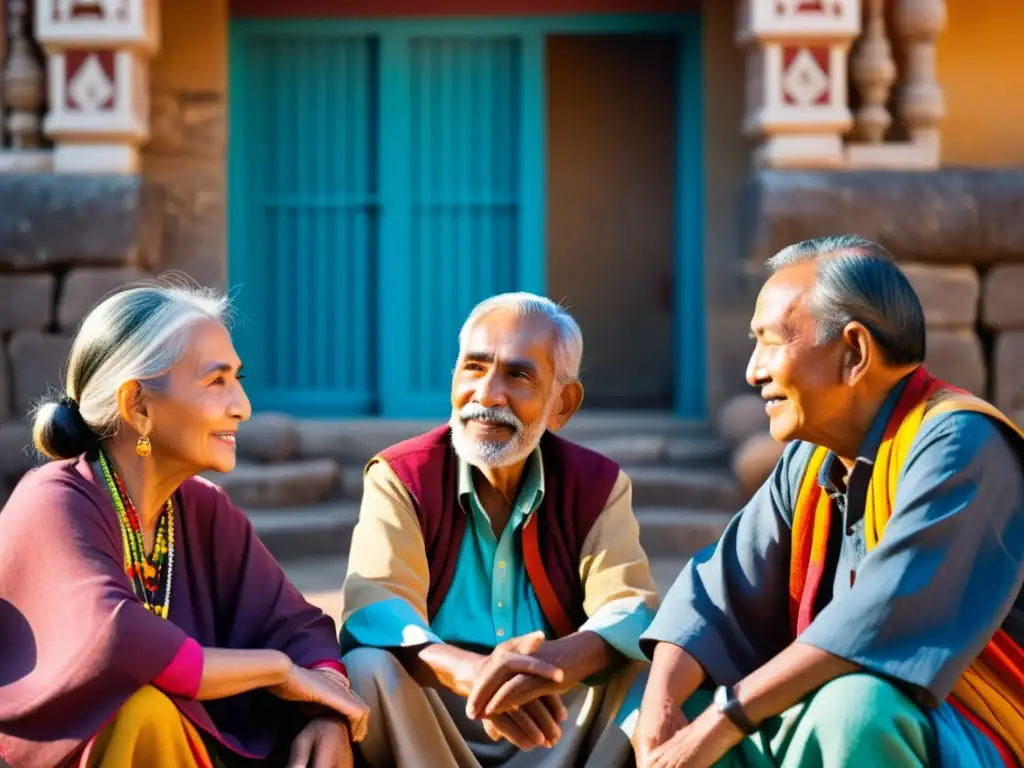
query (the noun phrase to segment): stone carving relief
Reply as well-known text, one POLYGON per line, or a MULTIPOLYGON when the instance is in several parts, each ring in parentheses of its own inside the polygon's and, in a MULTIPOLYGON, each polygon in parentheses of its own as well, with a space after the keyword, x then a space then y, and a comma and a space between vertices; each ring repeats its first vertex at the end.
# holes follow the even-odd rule
POLYGON ((131 0, 54 0, 52 10, 52 20, 57 23, 68 21, 76 21, 90 19, 107 22, 111 21, 122 22, 128 22, 131 14, 131 0))
POLYGON ((844 13, 845 0, 776 0, 776 13, 781 16, 803 14, 824 14, 840 16, 844 13))
POLYGON ((69 110, 87 113, 109 112, 115 108, 116 80, 115 53, 111 50, 72 50, 67 52, 65 73, 66 79, 66 105, 69 110))
POLYGON ((799 106, 815 106, 828 104, 830 93, 830 51, 826 46, 810 47, 784 46, 782 52, 783 70, 781 81, 783 103, 799 106))

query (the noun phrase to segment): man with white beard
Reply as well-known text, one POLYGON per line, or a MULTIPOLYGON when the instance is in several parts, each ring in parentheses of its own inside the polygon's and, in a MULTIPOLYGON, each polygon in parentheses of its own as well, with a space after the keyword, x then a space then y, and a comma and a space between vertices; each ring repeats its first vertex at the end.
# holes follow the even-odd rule
POLYGON ((659 601, 631 505, 631 481, 612 460, 554 435, 577 412, 584 394, 579 378, 583 339, 575 320, 554 302, 535 295, 514 292, 487 299, 473 310, 459 334, 460 349, 452 386, 450 423, 383 451, 366 466, 360 520, 354 532, 343 596, 342 648, 353 687, 371 706, 369 734, 358 746, 370 766, 546 768, 633 766, 630 738, 647 673, 637 639, 652 620, 659 601))

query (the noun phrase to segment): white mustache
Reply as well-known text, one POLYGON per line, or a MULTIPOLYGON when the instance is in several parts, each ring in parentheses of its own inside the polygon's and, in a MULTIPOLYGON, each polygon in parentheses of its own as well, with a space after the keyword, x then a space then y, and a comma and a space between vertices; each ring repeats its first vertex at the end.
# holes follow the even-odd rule
POLYGON ((459 411, 459 418, 464 423, 471 420, 490 422, 507 426, 518 432, 523 428, 522 423, 507 406, 484 407, 474 403, 469 403, 459 411))

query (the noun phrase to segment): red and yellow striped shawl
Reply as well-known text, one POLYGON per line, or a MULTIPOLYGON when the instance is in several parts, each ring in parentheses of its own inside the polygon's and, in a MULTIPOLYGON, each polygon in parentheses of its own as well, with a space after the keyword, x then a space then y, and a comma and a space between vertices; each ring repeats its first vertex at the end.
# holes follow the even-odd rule
MULTIPOLYGON (((1009 427, 1024 441, 1024 432, 990 404, 932 377, 921 366, 911 375, 888 422, 877 454, 867 495, 864 517, 866 545, 869 551, 877 545, 894 510, 897 481, 915 437, 924 422, 938 414, 953 411, 972 411, 982 413, 1009 427)), ((957 683, 949 701, 994 742, 1007 765, 1024 765, 1024 651, 1000 628, 957 683)), ((824 573, 828 538, 830 534, 831 500, 818 483, 819 472, 828 454, 826 449, 817 447, 805 470, 794 511, 789 588, 793 635, 798 637, 814 618, 815 601, 824 573)))

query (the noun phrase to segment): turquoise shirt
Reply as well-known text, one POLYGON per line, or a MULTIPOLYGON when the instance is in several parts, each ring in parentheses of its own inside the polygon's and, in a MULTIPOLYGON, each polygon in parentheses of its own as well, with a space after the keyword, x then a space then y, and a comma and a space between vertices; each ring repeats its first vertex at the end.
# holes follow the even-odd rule
MULTIPOLYGON (((427 625, 406 601, 396 598, 374 603, 350 615, 342 630, 342 643, 345 653, 357 646, 388 648, 434 643, 492 648, 507 639, 541 630, 549 640, 556 635, 545 618, 526 571, 519 532, 544 498, 544 471, 539 447, 528 458, 521 487, 508 522, 497 538, 474 488, 472 468, 467 462, 459 461, 458 487, 459 501, 468 518, 451 586, 431 625, 427 625)), ((626 598, 606 603, 580 627, 580 631, 593 631, 626 657, 645 662, 638 640, 653 618, 655 612, 638 599, 626 598)))

